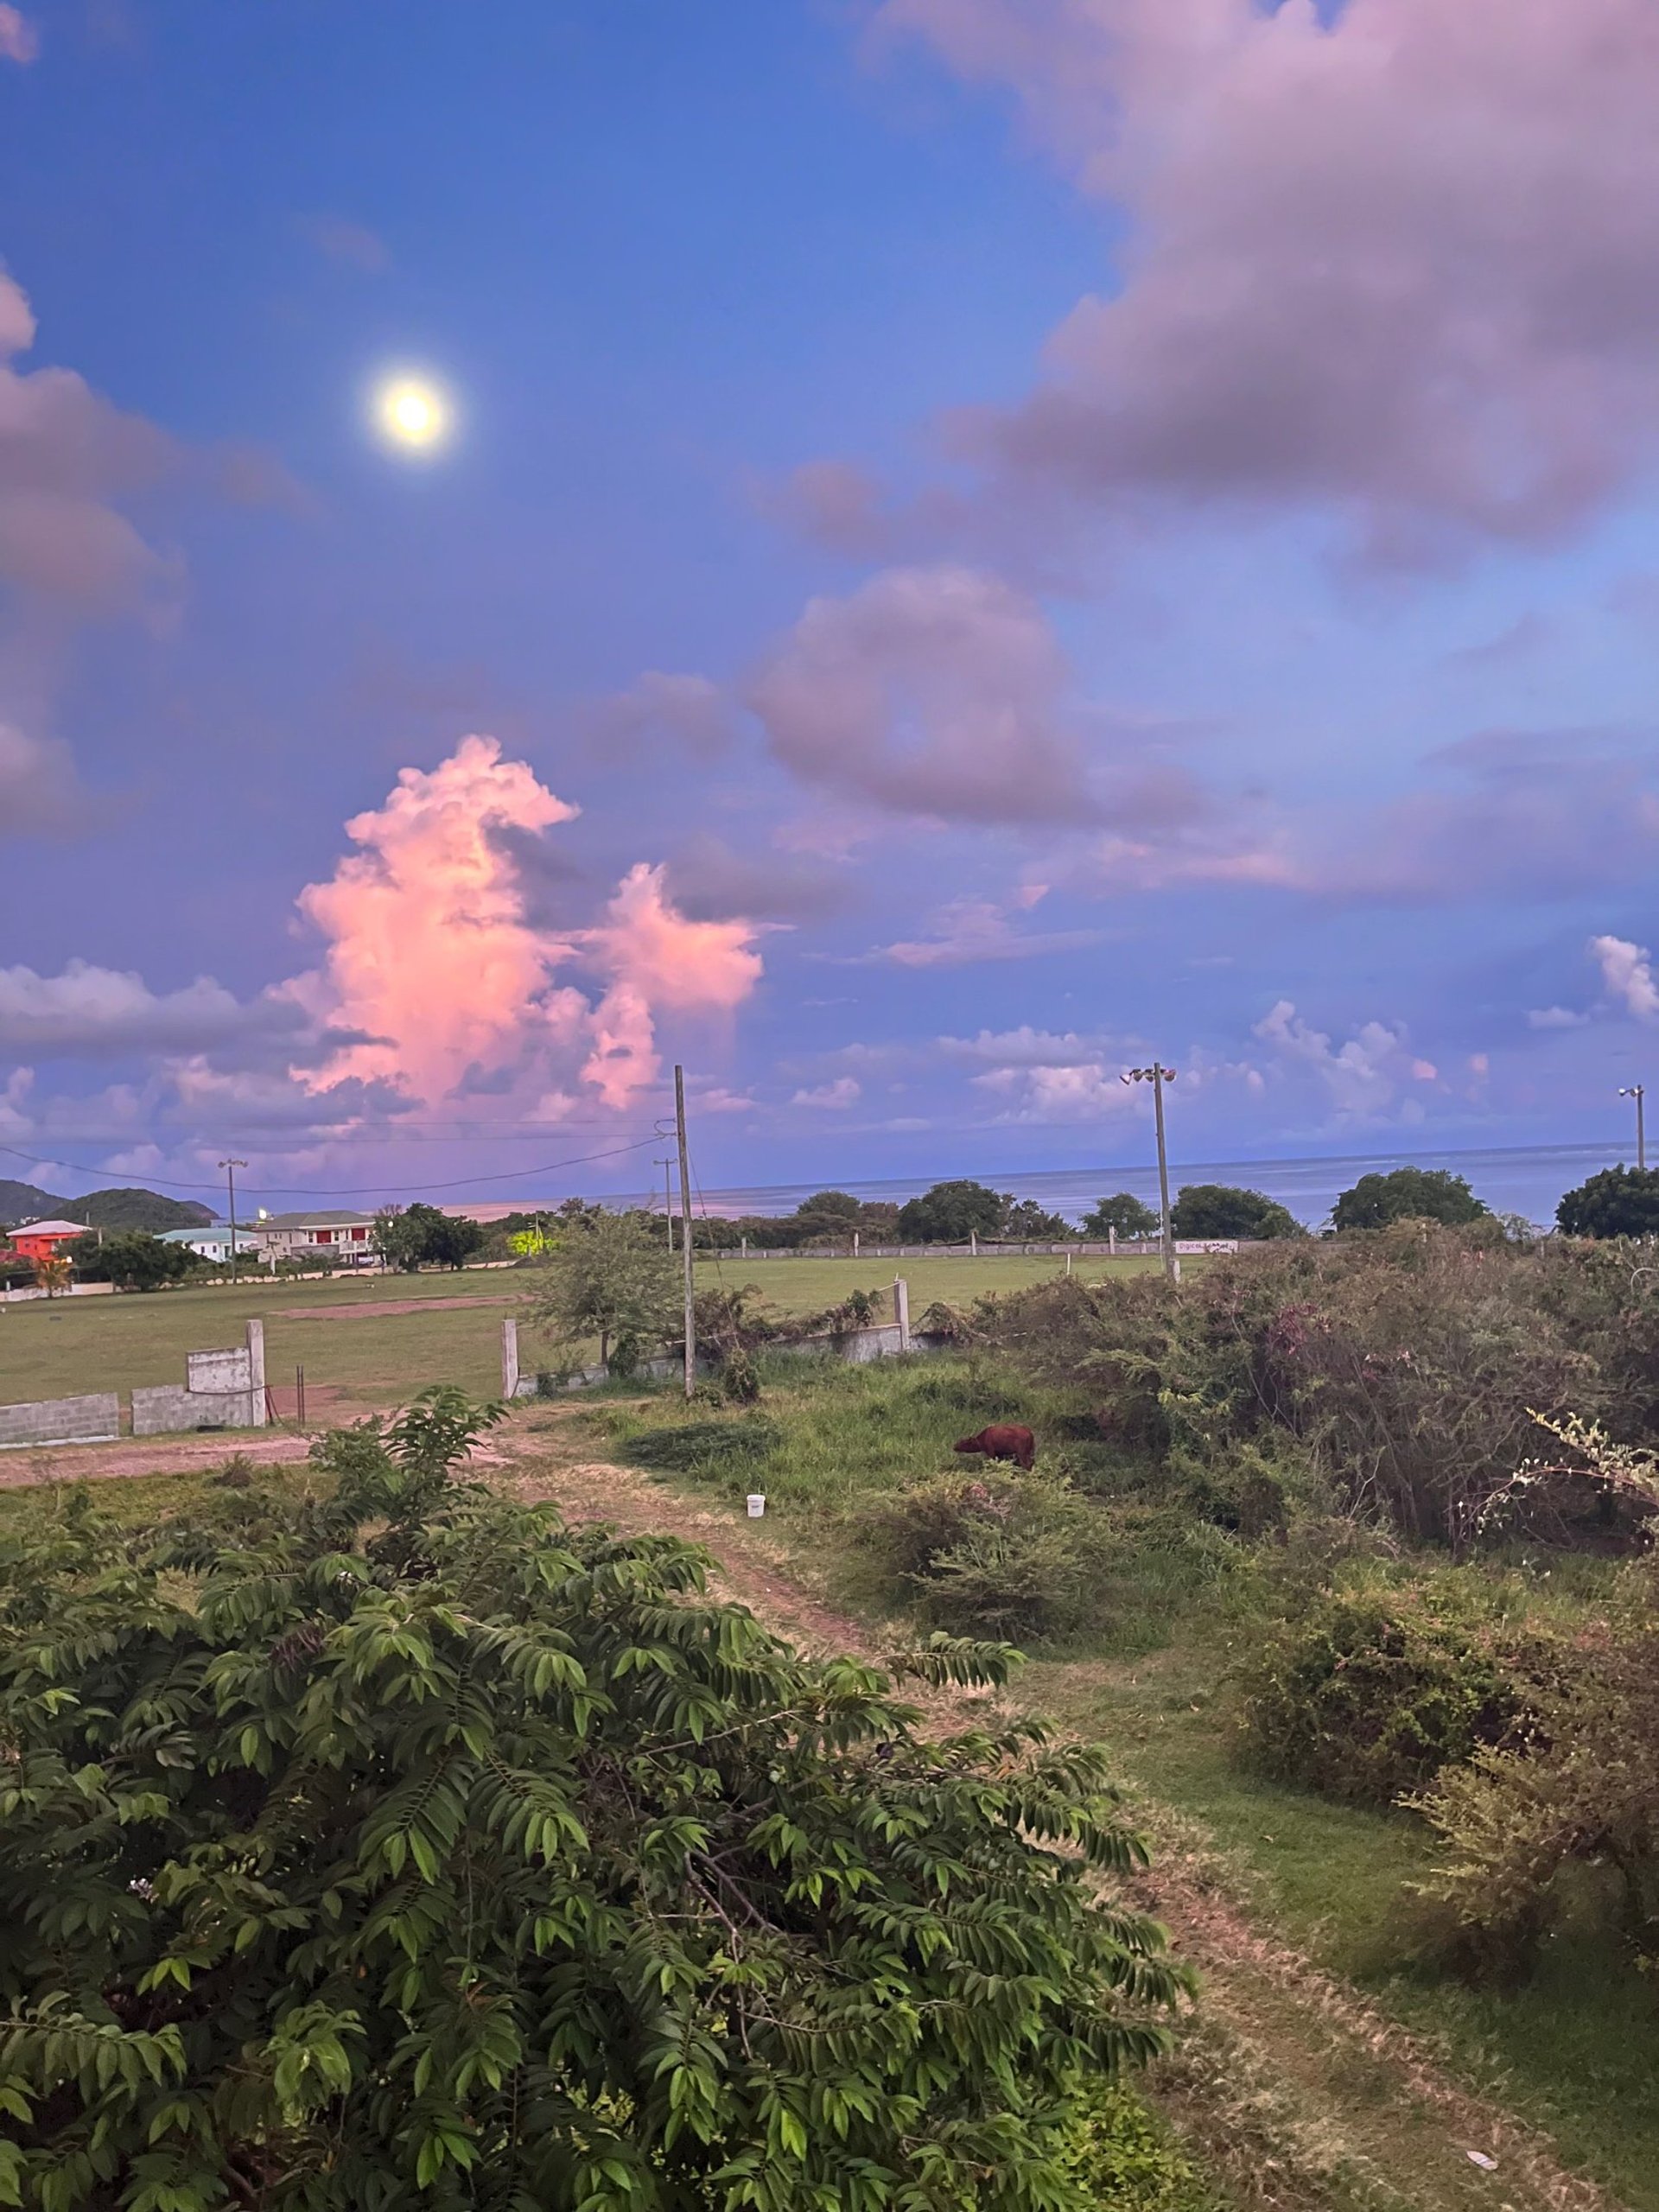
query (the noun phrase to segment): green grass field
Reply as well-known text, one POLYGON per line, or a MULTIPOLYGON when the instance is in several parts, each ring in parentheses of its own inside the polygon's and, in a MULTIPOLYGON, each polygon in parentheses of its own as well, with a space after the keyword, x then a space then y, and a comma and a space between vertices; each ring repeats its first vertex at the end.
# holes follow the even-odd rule
MULTIPOLYGON (((268 1379, 284 1412, 291 1410, 296 1367, 304 1365, 309 1419, 389 1405, 433 1380, 454 1380, 480 1396, 499 1391, 500 1321, 534 1286, 531 1270, 473 1270, 290 1282, 238 1290, 218 1287, 0 1305, 0 1403, 183 1381, 186 1353, 237 1344, 247 1317, 265 1321, 268 1379), (361 1309, 393 1302, 412 1304, 414 1312, 381 1314, 361 1309), (459 1299, 474 1302, 454 1306, 432 1302, 459 1299)), ((1001 1255, 893 1261, 707 1259, 698 1264, 701 1287, 758 1285, 766 1302, 783 1313, 822 1311, 858 1287, 888 1291, 898 1271, 909 1281, 912 1319, 937 1299, 959 1303, 987 1291, 1008 1290, 1064 1270, 1064 1260, 1001 1255)), ((1156 1264, 1137 1260, 1078 1262, 1087 1276, 1156 1264)), ((522 1361, 528 1372, 538 1364, 536 1338, 525 1331, 522 1361)))

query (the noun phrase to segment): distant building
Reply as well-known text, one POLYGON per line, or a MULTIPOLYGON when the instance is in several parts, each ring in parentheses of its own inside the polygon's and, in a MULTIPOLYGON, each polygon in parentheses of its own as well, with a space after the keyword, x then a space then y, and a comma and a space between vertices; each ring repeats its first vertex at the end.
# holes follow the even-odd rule
POLYGON ((62 1247, 88 1233, 86 1224, 60 1220, 45 1220, 29 1224, 12 1230, 10 1236, 10 1249, 31 1260, 53 1258, 62 1247))
MULTIPOLYGON (((232 1254, 232 1233, 228 1224, 213 1224, 203 1226, 193 1226, 161 1232, 159 1241, 181 1245, 196 1254, 217 1264, 227 1263, 232 1254)), ((262 1257, 255 1230, 238 1222, 235 1233, 235 1247, 238 1255, 258 1262, 262 1257)))
POLYGON ((374 1216, 359 1212, 337 1211, 260 1215, 250 1230, 262 1255, 271 1262, 327 1256, 348 1265, 375 1264, 378 1258, 372 1243, 374 1216))

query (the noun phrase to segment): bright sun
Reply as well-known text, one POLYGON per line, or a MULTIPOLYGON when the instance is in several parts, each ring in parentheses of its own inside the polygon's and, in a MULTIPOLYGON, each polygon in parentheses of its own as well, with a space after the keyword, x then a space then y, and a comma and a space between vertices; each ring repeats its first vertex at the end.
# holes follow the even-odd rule
POLYGON ((449 428, 450 410, 443 394, 431 384, 415 378, 401 377, 388 380, 378 388, 375 399, 375 416, 383 435, 394 443, 410 450, 427 451, 441 442, 449 428))

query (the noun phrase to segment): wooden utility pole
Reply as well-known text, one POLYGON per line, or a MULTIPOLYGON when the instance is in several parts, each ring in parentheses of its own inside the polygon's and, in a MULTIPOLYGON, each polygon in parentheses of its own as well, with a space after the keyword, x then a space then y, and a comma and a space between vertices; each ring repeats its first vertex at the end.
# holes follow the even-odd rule
POLYGON ((683 1389, 688 1402, 694 1395, 696 1382, 695 1292, 694 1258, 690 1205, 690 1173, 683 1065, 677 1064, 674 1070, 677 1133, 680 1180, 682 1243, 683 1263, 683 1332, 684 1342, 683 1389))
POLYGON ((229 1210, 231 1280, 233 1285, 238 1281, 238 1243, 234 1184, 234 1173, 237 1166, 245 1167, 248 1163, 243 1160, 232 1158, 221 1160, 219 1165, 227 1173, 229 1210))

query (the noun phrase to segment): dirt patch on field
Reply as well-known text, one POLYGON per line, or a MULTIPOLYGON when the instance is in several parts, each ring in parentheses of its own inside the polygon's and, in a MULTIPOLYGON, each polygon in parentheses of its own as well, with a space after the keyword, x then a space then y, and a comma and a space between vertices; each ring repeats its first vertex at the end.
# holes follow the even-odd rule
POLYGON ((275 1318, 302 1321, 331 1322, 357 1318, 382 1318, 435 1311, 516 1305, 521 1301, 511 1295, 431 1297, 356 1302, 347 1305, 276 1309, 275 1318))
POLYGON ((101 1444, 22 1449, 0 1454, 0 1490, 47 1484, 188 1472, 223 1463, 232 1453, 242 1452, 261 1464, 301 1461, 307 1458, 311 1437, 273 1427, 207 1432, 184 1438, 124 1440, 101 1444))

